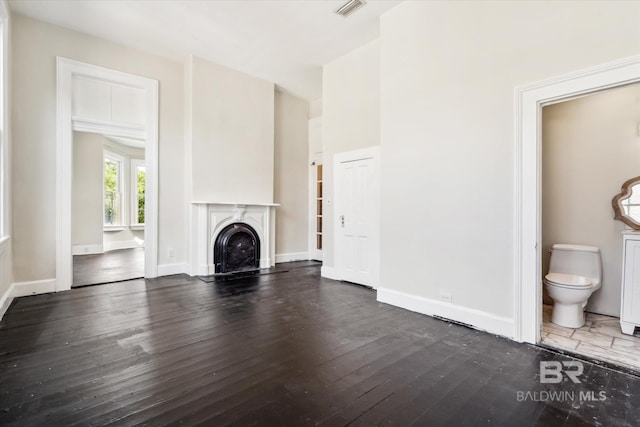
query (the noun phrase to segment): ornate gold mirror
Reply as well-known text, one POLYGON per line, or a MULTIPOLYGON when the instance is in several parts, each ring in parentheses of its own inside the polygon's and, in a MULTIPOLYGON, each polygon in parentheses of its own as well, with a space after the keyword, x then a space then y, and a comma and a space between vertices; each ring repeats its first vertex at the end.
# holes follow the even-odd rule
POLYGON ((629 179, 624 182, 621 188, 621 192, 612 198, 612 206, 614 210, 614 219, 619 220, 635 230, 640 230, 640 176, 629 179))

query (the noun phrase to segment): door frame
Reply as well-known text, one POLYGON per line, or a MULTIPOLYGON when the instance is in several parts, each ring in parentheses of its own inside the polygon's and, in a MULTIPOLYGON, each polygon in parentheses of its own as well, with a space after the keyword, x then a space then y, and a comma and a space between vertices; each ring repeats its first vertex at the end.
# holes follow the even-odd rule
POLYGON ((541 123, 542 110, 544 106, 566 101, 604 90, 633 83, 640 82, 640 55, 638 55, 523 86, 515 88, 515 184, 514 246, 515 250, 514 271, 514 340, 536 344, 540 341, 541 314, 542 308, 541 241, 541 123))
MULTIPOLYGON (((73 262, 71 236, 72 204, 73 150, 72 83, 74 76, 81 76, 140 89, 146 91, 146 123, 144 127, 145 145, 146 188, 145 195, 145 278, 157 277, 158 257, 157 245, 158 237, 158 100, 158 81, 61 57, 56 57, 57 79, 57 123, 56 156, 57 167, 56 178, 56 291, 70 290, 73 279, 73 262)), ((126 130, 122 136, 129 136, 126 130)))
POLYGON ((371 184, 373 188, 373 205, 375 208, 372 213, 372 231, 371 235, 372 247, 371 257, 372 273, 372 282, 363 284, 375 289, 379 288, 380 280, 380 184, 380 146, 374 146, 366 148, 334 154, 333 159, 334 176, 333 191, 334 202, 333 211, 333 246, 335 277, 339 280, 344 280, 345 277, 338 254, 339 235, 340 227, 339 215, 342 202, 341 182, 342 178, 339 164, 348 162, 369 159, 373 159, 372 180, 371 184))

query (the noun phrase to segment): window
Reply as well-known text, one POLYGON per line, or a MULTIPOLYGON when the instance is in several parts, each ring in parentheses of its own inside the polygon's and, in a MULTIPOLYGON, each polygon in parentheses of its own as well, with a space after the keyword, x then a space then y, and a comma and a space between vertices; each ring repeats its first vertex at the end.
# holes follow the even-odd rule
POLYGON ((123 167, 124 159, 116 154, 105 150, 104 153, 104 170, 103 174, 104 184, 104 226, 114 226, 123 225, 125 221, 123 217, 123 196, 122 192, 123 188, 123 167))
POLYGON ((145 161, 142 159, 131 159, 131 206, 131 225, 144 225, 145 221, 145 188, 146 178, 145 161))

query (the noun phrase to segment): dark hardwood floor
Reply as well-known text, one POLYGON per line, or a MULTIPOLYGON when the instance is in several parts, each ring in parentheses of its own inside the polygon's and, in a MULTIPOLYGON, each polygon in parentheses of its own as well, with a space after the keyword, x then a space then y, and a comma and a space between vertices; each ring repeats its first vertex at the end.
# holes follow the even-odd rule
POLYGON ((0 425, 197 425, 324 425, 328 426, 431 425, 640 425, 640 378, 586 363, 578 385, 566 379, 562 384, 540 384, 539 361, 569 361, 568 357, 376 302, 374 290, 320 278, 318 266, 292 267, 288 272, 211 284, 182 275, 75 289, 63 293, 16 298, 0 324, 0 425), (593 392, 597 400, 589 400, 578 392, 593 392), (576 394, 549 398, 548 392, 576 394))
POLYGON ((109 251, 102 254, 78 255, 73 256, 73 287, 77 287, 89 285, 109 283, 134 279, 144 277, 144 248, 134 248, 132 249, 124 249, 109 251))

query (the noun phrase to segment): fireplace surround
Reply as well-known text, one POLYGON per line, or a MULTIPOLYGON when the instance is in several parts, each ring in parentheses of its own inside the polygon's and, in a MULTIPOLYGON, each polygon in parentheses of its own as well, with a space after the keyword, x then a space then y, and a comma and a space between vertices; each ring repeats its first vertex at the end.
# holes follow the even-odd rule
MULTIPOLYGON (((222 272, 218 266, 222 261, 220 252, 216 254, 216 243, 220 234, 234 225, 243 226, 242 231, 246 232, 248 228, 252 229, 257 243, 255 250, 257 260, 255 268, 268 268, 275 265, 275 209, 279 204, 251 203, 227 203, 199 201, 191 203, 190 256, 189 274, 193 276, 202 275, 209 275, 222 272)), ((248 243, 245 239, 244 244, 248 243)))

